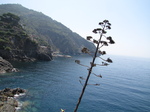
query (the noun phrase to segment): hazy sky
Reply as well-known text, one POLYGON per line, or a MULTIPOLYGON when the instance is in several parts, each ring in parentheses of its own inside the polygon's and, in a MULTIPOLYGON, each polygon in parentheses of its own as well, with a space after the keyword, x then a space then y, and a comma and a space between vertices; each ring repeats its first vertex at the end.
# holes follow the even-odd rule
POLYGON ((69 28, 73 31, 78 33, 79 34, 83 37, 85 37, 90 35, 98 37, 96 36, 98 35, 93 35, 92 30, 95 28, 99 27, 98 24, 99 22, 105 20, 103 19, 108 19, 112 25, 112 29, 108 32, 107 36, 112 36, 116 43, 117 44, 115 44, 105 48, 108 54, 124 55, 130 56, 143 57, 149 57, 150 59, 150 43, 149 45, 150 39, 150 0, 0 0, 0 4, 11 3, 17 3, 23 5, 23 6, 33 10, 41 12, 49 16, 53 19, 59 22, 60 22, 69 28))

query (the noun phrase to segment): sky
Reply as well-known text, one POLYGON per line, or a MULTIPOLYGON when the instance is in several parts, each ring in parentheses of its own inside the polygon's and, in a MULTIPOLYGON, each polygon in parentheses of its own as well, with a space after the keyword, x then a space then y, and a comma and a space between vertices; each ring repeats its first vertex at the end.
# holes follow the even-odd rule
POLYGON ((107 36, 111 36, 116 43, 116 44, 103 48, 108 54, 119 55, 150 58, 150 43, 149 45, 150 39, 150 0, 0 0, 0 4, 16 3, 21 5, 27 8, 32 9, 36 11, 41 12, 55 20, 62 23, 63 24, 72 30, 72 31, 77 33, 83 37, 86 38, 86 36, 92 36, 98 39, 98 35, 92 34, 92 30, 99 27, 98 23, 106 19, 112 24, 111 28, 112 28, 109 32, 108 30, 107 36))

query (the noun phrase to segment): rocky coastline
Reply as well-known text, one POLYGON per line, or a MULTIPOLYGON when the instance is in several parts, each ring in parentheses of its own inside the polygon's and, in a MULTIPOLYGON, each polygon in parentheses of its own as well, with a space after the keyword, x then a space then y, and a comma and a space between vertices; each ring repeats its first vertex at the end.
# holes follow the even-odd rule
POLYGON ((27 51, 25 54, 25 51, 12 51, 12 52, 5 50, 0 50, 0 74, 4 73, 13 72, 18 72, 19 70, 13 67, 13 65, 8 61, 7 60, 17 61, 24 62, 33 62, 38 60, 45 61, 50 61, 54 58, 53 57, 51 53, 51 51, 48 47, 44 46, 39 46, 38 45, 37 50, 32 51, 31 53, 27 53, 27 51))
POLYGON ((9 89, 11 88, 6 88, 2 90, 0 90, 0 112, 16 112, 17 111, 17 107, 19 107, 19 102, 15 99, 15 95, 19 95, 25 93, 26 91, 26 90, 19 88, 9 89))
POLYGON ((31 62, 38 60, 49 61, 53 60, 52 59, 51 50, 51 46, 40 44, 40 42, 39 42, 30 35, 29 35, 20 22, 20 17, 14 14, 10 13, 5 13, 1 15, 0 16, 0 73, 13 72, 18 70, 14 68, 13 67, 8 61, 10 60, 12 61, 31 62))
POLYGON ((0 58, 0 74, 8 72, 15 72, 19 71, 19 70, 13 67, 11 63, 1 57, 0 58))

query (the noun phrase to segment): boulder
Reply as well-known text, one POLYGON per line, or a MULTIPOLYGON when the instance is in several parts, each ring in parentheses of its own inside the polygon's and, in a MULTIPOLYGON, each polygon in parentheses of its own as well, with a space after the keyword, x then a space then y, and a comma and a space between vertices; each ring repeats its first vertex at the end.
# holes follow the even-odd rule
POLYGON ((26 92, 24 89, 18 88, 13 89, 7 88, 4 89, 0 91, 0 96, 12 97, 17 94, 18 94, 18 95, 26 92))
POLYGON ((16 107, 20 106, 18 105, 18 101, 14 98, 13 99, 14 95, 18 94, 18 95, 22 93, 23 93, 27 92, 23 89, 19 88, 12 89, 8 88, 6 88, 0 91, 0 112, 16 112, 16 107))
POLYGON ((18 102, 13 98, 8 98, 7 101, 1 103, 0 110, 0 112, 16 112, 16 108, 14 108, 18 106, 18 102))
POLYGON ((13 65, 6 60, 1 57, 0 58, 0 75, 1 73, 12 72, 17 72, 18 70, 12 66, 13 65))

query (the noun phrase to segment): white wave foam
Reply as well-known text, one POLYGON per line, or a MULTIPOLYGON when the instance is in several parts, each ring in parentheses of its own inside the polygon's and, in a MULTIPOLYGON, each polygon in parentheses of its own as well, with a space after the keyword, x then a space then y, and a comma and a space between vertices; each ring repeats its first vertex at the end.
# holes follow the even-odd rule
POLYGON ((24 96, 26 94, 24 93, 19 93, 21 94, 16 94, 15 93, 14 98, 18 98, 20 96, 24 96))
POLYGON ((20 110, 22 106, 22 103, 20 102, 18 102, 18 106, 14 108, 17 110, 20 110))

